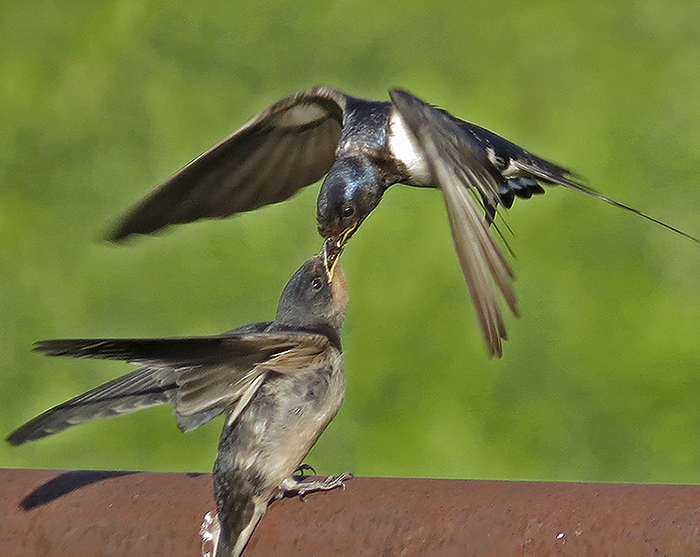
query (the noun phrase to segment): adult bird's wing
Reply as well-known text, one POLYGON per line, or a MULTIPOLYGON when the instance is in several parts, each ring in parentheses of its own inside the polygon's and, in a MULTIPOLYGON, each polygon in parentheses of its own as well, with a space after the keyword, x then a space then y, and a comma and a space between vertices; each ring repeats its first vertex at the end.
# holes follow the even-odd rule
POLYGON ((253 396, 269 372, 294 373, 318 364, 331 342, 323 335, 291 333, 258 333, 188 338, 142 339, 52 340, 37 342, 35 350, 51 356, 124 360, 143 367, 98 387, 49 410, 20 427, 6 439, 15 445, 43 437, 92 420, 130 413, 154 405, 168 403, 174 407, 179 427, 184 431, 195 429, 227 410, 237 415, 253 396))
POLYGON ((329 171, 335 159, 335 151, 340 138, 347 96, 336 89, 320 86, 296 94, 279 101, 245 124, 219 143, 189 163, 136 205, 109 236, 111 241, 120 241, 134 234, 149 234, 171 224, 186 223, 205 218, 221 218, 285 200, 304 187, 317 181, 329 171))
POLYGON ((507 338, 504 322, 494 288, 495 284, 513 313, 517 315, 516 298, 512 287, 513 273, 495 240, 483 215, 483 209, 474 194, 478 194, 485 205, 497 204, 498 194, 498 183, 488 169, 487 154, 445 113, 404 91, 392 90, 390 94, 393 103, 402 119, 415 138, 430 166, 431 171, 444 196, 455 248, 474 304, 479 322, 491 355, 502 356, 502 340, 507 338))

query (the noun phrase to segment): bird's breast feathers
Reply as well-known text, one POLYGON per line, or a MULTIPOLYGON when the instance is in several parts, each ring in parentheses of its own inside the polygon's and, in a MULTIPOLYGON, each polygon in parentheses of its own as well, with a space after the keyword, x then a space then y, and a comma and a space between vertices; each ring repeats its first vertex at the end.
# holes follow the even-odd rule
POLYGON ((398 164, 404 167, 408 175, 408 181, 411 185, 422 186, 432 185, 434 182, 430 167, 424 153, 417 143, 411 131, 409 131, 400 114, 396 109, 392 109, 389 121, 389 126, 388 147, 391 154, 396 160, 398 164))

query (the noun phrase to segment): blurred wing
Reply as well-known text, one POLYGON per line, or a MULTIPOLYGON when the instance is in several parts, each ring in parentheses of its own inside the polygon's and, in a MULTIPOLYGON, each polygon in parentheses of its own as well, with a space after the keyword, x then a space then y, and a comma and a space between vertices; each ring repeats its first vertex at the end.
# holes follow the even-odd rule
POLYGON ((206 152, 195 159, 151 193, 130 212, 108 238, 113 241, 120 241, 134 234, 148 234, 171 224, 186 223, 205 218, 221 218, 285 200, 304 187, 317 181, 329 171, 335 159, 335 151, 340 138, 347 97, 340 91, 326 87, 316 87, 286 98, 273 105, 206 152))
POLYGON ((189 431, 209 421, 221 413, 235 407, 238 413, 246 406, 238 403, 240 399, 250 400, 268 372, 294 373, 323 360, 323 353, 331 344, 325 336, 299 333, 254 333, 240 336, 230 335, 211 337, 152 339, 51 340, 36 343, 35 350, 51 356, 124 360, 144 367, 107 383, 51 409, 16 430, 6 440, 15 445, 49 435, 91 420, 129 413, 154 405, 168 403, 175 408, 178 424, 183 431, 189 431))
POLYGON ((487 155, 473 141, 447 114, 405 92, 395 90, 390 92, 392 100, 407 127, 411 131, 429 163, 432 172, 444 196, 455 248, 474 304, 479 322, 491 355, 502 355, 501 340, 507 338, 502 315, 493 285, 495 283, 512 311, 517 315, 515 295, 512 287, 513 273, 490 231, 477 198, 471 194, 478 193, 485 205, 497 204, 498 182, 489 172, 487 155))

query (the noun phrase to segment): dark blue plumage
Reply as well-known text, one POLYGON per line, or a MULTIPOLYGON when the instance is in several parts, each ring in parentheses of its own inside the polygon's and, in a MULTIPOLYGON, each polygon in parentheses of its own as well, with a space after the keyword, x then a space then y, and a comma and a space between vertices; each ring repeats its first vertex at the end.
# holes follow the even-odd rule
POLYGON ((560 184, 633 212, 696 241, 692 236, 627 206, 603 196, 584 186, 578 177, 568 169, 541 158, 490 131, 452 116, 404 91, 390 90, 391 101, 374 101, 353 97, 330 87, 315 87, 277 102, 171 177, 132 210, 110 237, 118 242, 134 234, 147 234, 168 225, 236 214, 285 200, 302 188, 326 176, 316 204, 319 233, 343 246, 379 202, 387 188, 396 183, 422 187, 437 187, 443 192, 455 246, 490 353, 500 355, 506 332, 495 290, 499 290, 512 312, 517 313, 511 270, 489 230, 500 204, 510 209, 516 197, 525 199, 544 192, 542 185, 560 184))

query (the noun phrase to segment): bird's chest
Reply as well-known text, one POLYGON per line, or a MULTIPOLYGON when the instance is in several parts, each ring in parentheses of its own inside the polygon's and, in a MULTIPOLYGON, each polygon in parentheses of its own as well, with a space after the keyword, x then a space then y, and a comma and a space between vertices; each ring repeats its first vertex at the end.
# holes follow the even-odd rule
POLYGON ((429 163, 423 151, 419 146, 414 136, 408 129, 397 111, 393 111, 389 119, 389 123, 387 147, 391 157, 406 176, 401 182, 415 186, 433 186, 435 182, 429 163))
POLYGON ((339 361, 318 370, 286 375, 270 376, 262 386, 236 425, 239 448, 236 459, 238 468, 264 470, 264 474, 275 486, 294 472, 320 435, 339 410, 343 400, 345 384, 341 361, 339 361), (253 442, 247 447, 246 439, 253 442))

